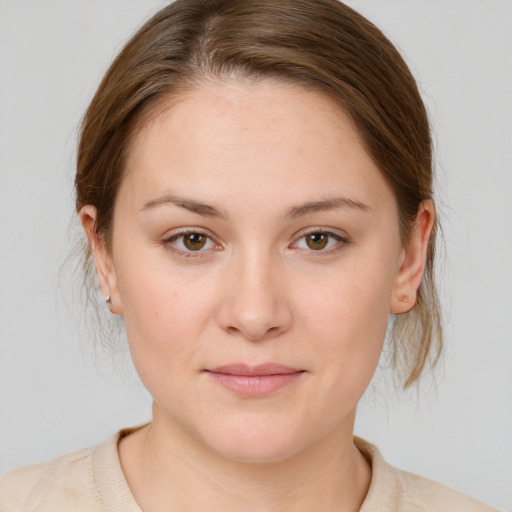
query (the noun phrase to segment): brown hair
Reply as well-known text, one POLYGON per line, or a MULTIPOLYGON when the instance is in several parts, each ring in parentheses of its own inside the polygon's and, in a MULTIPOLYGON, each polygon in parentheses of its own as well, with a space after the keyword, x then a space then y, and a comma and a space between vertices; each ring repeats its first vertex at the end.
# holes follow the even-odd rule
MULTIPOLYGON (((319 91, 332 98, 351 115, 368 152, 393 190, 398 204, 402 241, 407 240, 422 201, 432 198, 432 146, 428 118, 415 81, 400 54, 379 29, 352 9, 337 0, 178 0, 161 10, 134 35, 114 61, 97 90, 83 121, 78 152, 76 180, 77 210, 89 204, 97 208, 96 230, 109 247, 116 195, 123 177, 124 159, 129 145, 148 117, 158 112, 163 100, 203 81, 234 79, 255 81, 264 79, 296 84, 319 91)), ((393 317, 391 330, 392 364, 404 379, 404 388, 417 381, 426 364, 434 365, 441 351, 442 341, 439 304, 433 277, 435 236, 435 228, 428 247, 426 271, 418 292, 416 305, 409 313, 393 317)), ((90 264, 90 251, 86 256, 90 264)))

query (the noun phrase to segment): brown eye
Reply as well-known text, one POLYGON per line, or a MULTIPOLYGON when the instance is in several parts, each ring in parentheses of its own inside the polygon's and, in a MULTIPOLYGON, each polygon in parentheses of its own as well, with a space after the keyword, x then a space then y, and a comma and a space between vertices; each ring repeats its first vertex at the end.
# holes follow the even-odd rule
POLYGON ((170 236, 170 237, 162 241, 162 245, 179 256, 182 256, 188 258, 193 256, 195 257, 204 256, 211 253, 212 251, 222 249, 210 236, 200 231, 190 230, 170 236))
POLYGON ((191 251, 196 251, 202 249, 205 245, 207 240, 207 236, 197 233, 189 233, 184 235, 183 236, 183 243, 186 248, 191 251))
POLYGON ((329 239, 328 234, 324 233, 311 233, 305 237, 306 239, 306 243, 309 248, 313 250, 319 250, 323 249, 327 246, 329 239))
POLYGON ((315 252, 319 254, 331 254, 341 249, 350 243, 348 239, 341 236, 330 231, 326 231, 319 229, 318 231, 312 230, 300 237, 291 247, 307 251, 311 254, 315 252))

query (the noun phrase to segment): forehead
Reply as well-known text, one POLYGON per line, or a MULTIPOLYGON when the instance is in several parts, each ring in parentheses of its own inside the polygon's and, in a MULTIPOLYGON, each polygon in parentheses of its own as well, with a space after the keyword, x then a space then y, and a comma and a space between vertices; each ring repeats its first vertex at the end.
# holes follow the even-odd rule
POLYGON ((128 154, 125 181, 140 193, 154 194, 167 188, 180 193, 193 191, 199 195, 221 193, 224 197, 264 190, 274 200, 276 191, 292 196, 295 201, 308 200, 311 195, 324 195, 334 189, 341 194, 354 193, 365 196, 377 195, 388 187, 377 167, 367 153, 349 115, 333 100, 319 93, 296 86, 266 82, 251 83, 221 82, 203 84, 167 101, 159 114, 145 125, 133 143, 128 154))

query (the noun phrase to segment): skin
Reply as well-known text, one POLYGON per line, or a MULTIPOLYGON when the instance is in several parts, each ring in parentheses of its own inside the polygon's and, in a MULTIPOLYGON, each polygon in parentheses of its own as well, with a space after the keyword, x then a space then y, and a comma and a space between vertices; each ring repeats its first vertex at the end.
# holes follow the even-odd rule
POLYGON ((389 313, 404 313, 412 307, 424 270, 426 248, 435 213, 429 201, 421 204, 415 228, 407 246, 401 245, 396 200, 377 167, 367 154, 350 118, 331 100, 315 92, 281 84, 205 83, 167 104, 165 109, 145 126, 129 151, 126 173, 115 206, 111 252, 94 233, 95 208, 84 206, 80 217, 91 244, 103 293, 112 297, 111 311, 124 317, 131 352, 137 372, 154 399, 152 423, 123 439, 118 446, 123 470, 136 499, 145 512, 167 509, 188 510, 359 510, 370 485, 371 469, 352 440, 356 407, 375 370, 382 349, 389 313), (233 363, 255 364, 279 363, 303 371, 293 383, 264 397, 244 397, 218 384, 206 370, 233 363), (179 236, 184 228, 209 236, 201 250, 190 251, 179 236), (308 245, 305 235, 313 230, 327 246, 308 245))

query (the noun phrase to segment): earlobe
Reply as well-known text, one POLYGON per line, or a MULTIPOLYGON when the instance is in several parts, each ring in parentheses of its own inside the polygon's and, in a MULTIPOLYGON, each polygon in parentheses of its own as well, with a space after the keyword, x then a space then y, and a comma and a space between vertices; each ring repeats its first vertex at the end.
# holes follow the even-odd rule
POLYGON ((396 314, 408 313, 415 305, 417 298, 417 291, 420 286, 425 270, 427 259, 427 252, 430 239, 435 221, 435 209, 431 200, 421 202, 412 233, 403 250, 400 267, 396 275, 392 294, 390 312, 396 314))
POLYGON ((122 308, 117 285, 117 278, 111 255, 102 238, 96 230, 97 211, 95 207, 91 205, 86 205, 80 210, 79 215, 83 228, 87 237, 94 261, 102 295, 105 297, 105 301, 111 312, 115 314, 122 314, 122 308))

